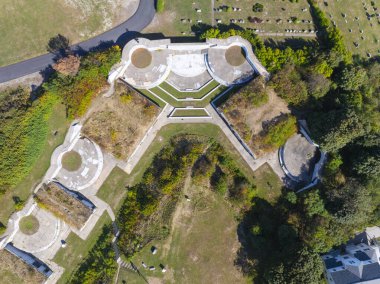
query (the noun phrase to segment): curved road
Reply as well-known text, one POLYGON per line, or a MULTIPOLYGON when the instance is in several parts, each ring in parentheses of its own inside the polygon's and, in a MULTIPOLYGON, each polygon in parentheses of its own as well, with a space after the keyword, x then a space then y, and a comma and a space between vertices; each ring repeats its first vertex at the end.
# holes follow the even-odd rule
MULTIPOLYGON (((71 50, 78 52, 87 51, 104 43, 118 43, 122 46, 130 36, 131 38, 136 32, 140 32, 142 30, 152 21, 155 14, 154 0, 140 0, 138 8, 134 15, 126 21, 110 30, 88 40, 72 46, 71 50)), ((54 62, 53 60, 56 55, 49 53, 39 56, 7 66, 0 67, 0 83, 15 79, 32 73, 41 71, 45 69, 54 62)))

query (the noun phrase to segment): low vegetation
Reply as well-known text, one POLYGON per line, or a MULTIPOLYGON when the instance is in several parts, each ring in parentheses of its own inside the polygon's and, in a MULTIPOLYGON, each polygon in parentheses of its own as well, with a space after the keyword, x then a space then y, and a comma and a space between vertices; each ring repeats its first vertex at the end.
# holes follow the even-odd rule
POLYGON ((89 252, 87 256, 72 276, 68 283, 77 284, 104 283, 111 283, 115 273, 117 269, 117 264, 115 260, 115 253, 113 249, 112 242, 113 235, 112 232, 112 224, 107 224, 109 225, 104 226, 100 235, 97 239, 95 244, 89 252))
POLYGON ((48 138, 49 133, 48 122, 53 113, 53 109, 59 102, 59 98, 54 95, 42 95, 37 100, 33 100, 26 89, 19 88, 0 92, 0 120, 1 124, 0 137, 0 194, 3 194, 15 186, 29 174, 38 158, 41 154, 48 138))
POLYGON ((56 96, 61 98, 65 105, 67 114, 69 118, 74 118, 82 116, 88 109, 93 98, 97 96, 107 85, 107 77, 110 69, 114 64, 120 60, 120 49, 117 45, 103 52, 94 52, 82 58, 79 70, 75 76, 65 75, 62 73, 54 73, 53 77, 48 82, 44 83, 43 87, 46 93, 50 96, 56 96))
POLYGON ((26 234, 27 235, 32 235, 38 231, 39 227, 39 223, 38 219, 34 216, 33 215, 29 215, 24 217, 19 221, 19 227, 22 233, 26 234))
MULTIPOLYGON (((72 232, 69 235, 65 240, 66 242, 66 247, 59 250, 54 257, 53 261, 65 269, 63 274, 56 283, 61 284, 73 283, 74 281, 78 281, 77 275, 83 276, 83 281, 87 281, 84 283, 96 283, 96 277, 91 278, 90 275, 86 276, 85 275, 84 271, 92 268, 87 265, 82 264, 91 258, 95 262, 94 255, 97 250, 97 255, 101 258, 103 257, 105 262, 113 265, 106 257, 103 250, 104 246, 108 246, 107 242, 109 241, 108 234, 110 233, 109 228, 112 222, 107 212, 104 212, 100 217, 91 233, 86 240, 81 239, 79 236, 72 232)), ((97 265, 102 265, 100 269, 107 268, 97 261, 97 265)), ((104 275, 101 270, 95 275, 104 275)), ((113 252, 106 252, 111 258, 113 252)), ((96 274, 92 271, 93 276, 96 274)), ((116 262, 113 258, 112 262, 116 262)))
POLYGON ((152 124, 159 112, 159 108, 157 107, 140 94, 130 90, 123 84, 116 85, 116 91, 111 98, 100 98, 94 102, 94 110, 89 112, 88 117, 83 126, 82 132, 99 145, 106 151, 112 154, 117 158, 122 159, 127 159, 141 140, 147 130, 152 124))
POLYGON ((2 283, 11 284, 9 283, 16 284, 42 283, 47 279, 43 275, 33 268, 28 265, 20 259, 4 249, 0 250, 0 261, 1 265, 0 270, 1 279, 2 283))
POLYGON ((126 198, 117 218, 120 230, 119 247, 126 257, 131 257, 139 250, 140 246, 144 246, 154 239, 162 239, 168 236, 170 229, 170 220, 182 189, 185 177, 195 162, 196 167, 191 175, 200 182, 202 178, 212 178, 213 189, 222 195, 226 195, 233 200, 242 202, 248 199, 252 186, 236 166, 231 158, 224 154, 223 150, 216 143, 204 141, 199 138, 188 136, 182 136, 174 139, 155 157, 152 164, 146 171, 141 182, 129 188, 126 198), (217 161, 218 166, 214 165, 217 161))
POLYGON ((276 95, 271 88, 267 86, 262 77, 257 77, 247 85, 243 87, 220 106, 220 108, 234 128, 256 155, 260 156, 277 148, 284 144, 288 138, 297 131, 295 117, 288 115, 289 111, 285 103, 280 99, 276 95))
POLYGON ((65 153, 62 158, 62 167, 68 171, 76 171, 81 167, 82 163, 82 159, 80 155, 80 154, 75 151, 70 151, 66 153, 65 153))
POLYGON ((48 210, 71 226, 80 229, 85 223, 88 219, 92 213, 92 210, 90 209, 81 202, 72 196, 68 194, 63 190, 56 184, 51 182, 51 183, 42 185, 35 195, 34 198, 39 206, 48 210))

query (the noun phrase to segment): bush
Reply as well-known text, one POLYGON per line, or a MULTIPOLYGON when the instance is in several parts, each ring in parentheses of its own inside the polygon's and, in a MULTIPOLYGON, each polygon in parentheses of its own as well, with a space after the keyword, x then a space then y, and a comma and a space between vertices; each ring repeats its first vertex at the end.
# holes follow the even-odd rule
POLYGON ((294 65, 289 64, 282 69, 272 77, 271 82, 277 94, 291 105, 298 106, 305 102, 308 97, 306 82, 302 81, 301 75, 294 65))
POLYGON ((264 142, 270 145, 274 146, 279 147, 285 144, 285 143, 297 130, 296 122, 296 118, 294 116, 290 115, 286 115, 273 124, 268 127, 264 136, 264 142))
POLYGON ((49 94, 61 97, 66 106, 68 117, 73 118, 82 116, 87 110, 92 100, 107 84, 107 76, 112 66, 120 60, 120 49, 118 46, 114 46, 103 52, 95 52, 91 53, 82 59, 81 65, 78 74, 74 77, 57 74, 48 82, 43 85, 44 90, 49 94))
POLYGON ((156 5, 156 11, 160 13, 161 12, 163 12, 165 7, 165 3, 164 0, 157 0, 156 5))
POLYGON ((260 3, 255 3, 253 6, 252 10, 255 12, 263 12, 263 10, 264 6, 260 3))
POLYGON ((1 221, 0 223, 0 236, 5 233, 6 229, 6 227, 1 221))

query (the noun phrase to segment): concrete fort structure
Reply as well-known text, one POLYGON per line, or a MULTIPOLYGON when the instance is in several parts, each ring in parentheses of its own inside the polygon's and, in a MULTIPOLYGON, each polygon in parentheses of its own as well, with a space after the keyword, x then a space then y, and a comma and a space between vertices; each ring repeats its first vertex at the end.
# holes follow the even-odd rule
POLYGON ((203 43, 172 43, 170 39, 156 40, 149 40, 145 38, 137 38, 132 40, 127 43, 123 50, 121 64, 109 76, 110 83, 120 78, 132 86, 138 89, 149 89, 157 86, 166 81, 180 91, 185 91, 198 90, 212 80, 216 81, 222 85, 229 86, 245 83, 253 77, 255 73, 268 77, 269 74, 257 59, 252 50, 251 44, 246 40, 238 36, 235 36, 224 39, 208 39, 203 43))

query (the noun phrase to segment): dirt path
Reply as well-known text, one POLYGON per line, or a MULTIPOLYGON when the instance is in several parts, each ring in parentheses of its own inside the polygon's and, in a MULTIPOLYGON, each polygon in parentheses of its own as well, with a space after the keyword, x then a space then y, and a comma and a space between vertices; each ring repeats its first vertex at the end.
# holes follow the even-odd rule
MULTIPOLYGON (((175 211, 173 215, 173 217, 171 225, 170 234, 169 236, 163 245, 162 249, 163 251, 163 256, 166 258, 170 249, 170 245, 172 242, 174 230, 180 226, 180 219, 185 215, 191 214, 191 210, 189 202, 184 198, 180 198, 175 211)), ((189 173, 184 183, 183 193, 181 194, 187 195, 191 184, 191 173, 189 173)))

